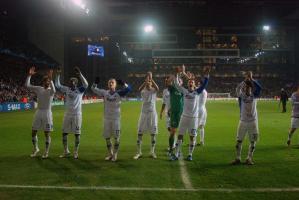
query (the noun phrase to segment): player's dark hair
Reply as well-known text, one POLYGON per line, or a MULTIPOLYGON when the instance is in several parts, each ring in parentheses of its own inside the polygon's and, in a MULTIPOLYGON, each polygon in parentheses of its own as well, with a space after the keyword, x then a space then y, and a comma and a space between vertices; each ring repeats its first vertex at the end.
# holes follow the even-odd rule
POLYGON ((246 80, 245 83, 247 87, 253 88, 253 84, 252 81, 246 80))

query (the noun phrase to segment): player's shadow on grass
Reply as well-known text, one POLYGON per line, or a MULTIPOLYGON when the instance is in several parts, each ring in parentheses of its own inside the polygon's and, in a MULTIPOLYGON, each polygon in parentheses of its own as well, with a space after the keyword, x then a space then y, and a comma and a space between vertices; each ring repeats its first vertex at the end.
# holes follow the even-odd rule
POLYGON ((38 165, 42 168, 52 173, 53 173, 57 174, 60 178, 55 181, 60 182, 58 183, 63 182, 63 184, 73 184, 75 183, 79 185, 83 183, 85 184, 89 184, 89 180, 83 176, 82 176, 72 168, 66 160, 57 158, 49 158, 44 160, 42 159, 38 159, 36 160, 38 165))

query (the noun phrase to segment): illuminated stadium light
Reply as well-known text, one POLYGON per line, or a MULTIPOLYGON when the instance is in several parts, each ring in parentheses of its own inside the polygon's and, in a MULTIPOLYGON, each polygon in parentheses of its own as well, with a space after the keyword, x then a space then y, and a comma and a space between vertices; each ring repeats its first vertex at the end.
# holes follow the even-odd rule
POLYGON ((147 33, 153 32, 154 28, 153 25, 147 25, 145 26, 144 27, 144 32, 147 33))
POLYGON ((82 1, 83 0, 71 0, 72 2, 83 10, 84 10, 86 14, 89 14, 90 11, 82 1))
POLYGON ((269 31, 270 30, 270 26, 268 25, 264 25, 263 28, 264 31, 269 31))

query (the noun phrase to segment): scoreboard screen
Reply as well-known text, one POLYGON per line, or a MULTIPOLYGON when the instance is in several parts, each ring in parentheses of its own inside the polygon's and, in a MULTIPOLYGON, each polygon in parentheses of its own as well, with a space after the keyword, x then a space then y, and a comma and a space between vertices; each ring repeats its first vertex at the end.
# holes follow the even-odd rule
POLYGON ((95 56, 104 57, 104 47, 102 46, 92 45, 88 45, 88 56, 95 56))

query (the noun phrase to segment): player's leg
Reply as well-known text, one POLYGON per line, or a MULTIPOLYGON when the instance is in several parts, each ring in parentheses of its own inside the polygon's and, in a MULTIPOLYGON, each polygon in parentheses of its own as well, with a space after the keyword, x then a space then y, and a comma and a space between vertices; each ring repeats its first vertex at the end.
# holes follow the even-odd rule
POLYGON ((112 125, 112 121, 107 119, 104 119, 104 129, 103 136, 106 142, 107 152, 107 156, 106 154, 105 160, 111 160, 112 158, 113 153, 112 150, 111 133, 113 132, 112 125))
POLYGON ((197 130, 198 126, 198 120, 200 119, 196 118, 191 118, 190 120, 189 118, 190 124, 189 128, 188 130, 190 138, 189 147, 189 153, 186 159, 189 161, 192 161, 192 157, 194 149, 195 149, 196 143, 197 130))
POLYGON ((32 138, 33 150, 31 155, 29 156, 34 157, 36 157, 38 154, 39 150, 38 143, 38 139, 37 132, 38 130, 42 130, 43 126, 42 128, 42 116, 40 111, 38 110, 37 110, 34 115, 33 121, 32 124, 32 138))
POLYGON ((207 113, 204 109, 202 116, 199 119, 199 127, 198 127, 200 139, 199 145, 202 145, 203 146, 205 142, 205 128, 207 117, 207 113))
POLYGON ((47 112, 43 112, 42 123, 44 127, 45 141, 45 151, 42 157, 43 158, 48 158, 49 151, 51 143, 51 138, 50 134, 52 130, 53 132, 53 125, 52 112, 50 111, 45 111, 47 112))
POLYGON ((296 128, 290 128, 288 135, 287 145, 290 146, 291 144, 291 139, 296 130, 296 128))
POLYGON ((75 139, 74 154, 74 159, 78 159, 79 158, 78 153, 80 141, 80 134, 75 134, 75 139))
POLYGON ((120 120, 115 120, 113 128, 114 130, 114 140, 113 151, 113 155, 111 161, 115 162, 117 159, 120 143, 120 132, 121 134, 120 127, 120 120))
POLYGON ((62 139, 63 147, 64 151, 62 155, 60 155, 60 158, 64 158, 70 156, 70 152, 68 148, 68 133, 63 133, 62 135, 62 139))
POLYGON ((50 131, 46 131, 44 132, 45 136, 45 151, 42 157, 44 159, 48 158, 49 151, 50 147, 51 141, 50 131))
POLYGON ((155 151, 156 143, 156 138, 158 130, 157 114, 156 113, 152 113, 150 121, 151 122, 150 124, 151 130, 150 128, 151 136, 151 147, 150 156, 155 159, 157 158, 155 151))
POLYGON ((137 152, 135 156, 134 157, 135 161, 136 160, 142 157, 142 140, 143 134, 141 133, 139 133, 137 139, 137 152))
POLYGON ((170 127, 169 143, 169 155, 172 155, 173 153, 173 152, 175 145, 175 137, 176 131, 179 125, 180 117, 180 112, 173 112, 172 114, 171 112, 170 119, 170 123, 171 129, 170 127))
POLYGON ((74 154, 74 159, 78 159, 79 156, 78 153, 80 141, 81 130, 82 122, 82 115, 78 114, 80 115, 76 115, 73 119, 73 124, 72 122, 73 126, 74 124, 73 131, 75 135, 75 139, 74 154))
POLYGON ((36 157, 39 151, 38 143, 37 130, 32 130, 32 138, 33 150, 31 155, 29 156, 33 157, 36 157))
POLYGON ((234 161, 233 160, 231 164, 235 165, 240 164, 241 164, 241 157, 242 147, 242 143, 247 132, 245 123, 240 121, 238 126, 237 137, 236 146, 235 144, 236 152, 236 157, 234 161))
POLYGON ((142 157, 142 141, 143 133, 148 129, 147 124, 147 118, 145 114, 141 113, 138 123, 138 127, 137 142, 137 152, 135 156, 133 158, 136 160, 142 157))
POLYGON ((203 146, 204 144, 204 140, 205 134, 204 125, 200 125, 199 127, 200 141, 199 145, 203 146))
POLYGON ((292 137, 296 130, 299 126, 299 119, 297 118, 291 118, 291 128, 289 130, 287 144, 289 146, 291 145, 291 141, 292 137))
POLYGON ((177 160, 179 157, 181 153, 181 151, 183 140, 183 136, 188 129, 188 124, 189 126, 188 119, 186 117, 182 117, 179 124, 178 134, 178 138, 177 139, 175 153, 172 157, 171 160, 177 160))
POLYGON ((63 152, 63 154, 59 156, 61 157, 59 158, 64 158, 70 156, 70 152, 68 148, 68 133, 71 133, 72 131, 72 121, 71 116, 69 116, 65 114, 63 119, 62 132, 63 132, 62 135, 63 152))
POLYGON ((258 139, 258 126, 257 122, 252 122, 248 124, 248 135, 250 143, 248 151, 248 155, 246 160, 246 164, 251 165, 255 164, 254 163, 253 160, 253 154, 255 150, 256 146, 256 143, 258 139))

